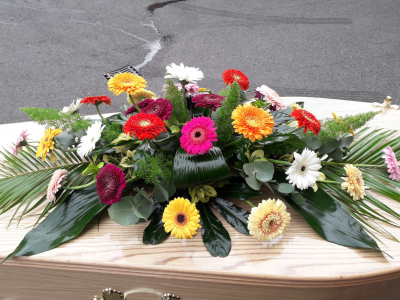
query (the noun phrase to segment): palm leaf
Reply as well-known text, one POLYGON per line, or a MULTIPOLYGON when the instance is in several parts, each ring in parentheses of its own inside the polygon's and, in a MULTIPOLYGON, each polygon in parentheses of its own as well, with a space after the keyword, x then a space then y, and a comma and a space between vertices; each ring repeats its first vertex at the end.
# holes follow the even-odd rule
MULTIPOLYGON (((15 218, 19 218, 18 225, 23 216, 24 216, 40 206, 46 201, 46 193, 48 185, 54 172, 59 169, 67 169, 68 175, 65 185, 74 186, 88 182, 88 178, 81 175, 84 169, 88 166, 89 162, 80 158, 76 153, 62 152, 56 149, 52 152, 58 159, 55 163, 51 162, 48 156, 42 163, 41 159, 36 158, 36 149, 28 146, 24 149, 19 151, 19 155, 15 156, 7 149, 0 150, 0 215, 5 213, 11 209, 16 208, 10 220, 9 225, 15 218)), ((39 216, 38 221, 42 218, 52 209, 59 206, 62 202, 71 193, 65 189, 58 197, 54 203, 48 203, 41 214, 39 216)))

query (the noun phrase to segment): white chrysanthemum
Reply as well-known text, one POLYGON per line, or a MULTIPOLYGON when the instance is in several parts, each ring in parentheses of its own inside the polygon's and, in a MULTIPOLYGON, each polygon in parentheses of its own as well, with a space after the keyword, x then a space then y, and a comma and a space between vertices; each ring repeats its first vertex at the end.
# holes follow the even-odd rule
POLYGON ((81 103, 82 98, 78 98, 75 104, 75 101, 73 100, 69 107, 64 107, 61 112, 65 114, 68 114, 79 113, 79 110, 81 106, 83 103, 81 103))
POLYGON ((101 133, 105 126, 102 126, 102 124, 100 121, 96 121, 95 123, 90 126, 87 130, 87 135, 82 137, 77 152, 81 157, 88 155, 95 147, 97 142, 101 137, 101 133))
POLYGON ((315 184, 321 173, 317 171, 321 168, 321 160, 318 158, 316 153, 306 148, 303 150, 302 154, 294 153, 294 160, 291 167, 285 173, 289 176, 285 179, 289 179, 289 183, 291 183, 294 187, 296 185, 299 189, 303 190, 315 184))
POLYGON ((180 81, 184 81, 192 83, 197 83, 196 81, 203 79, 204 75, 202 71, 197 68, 193 67, 186 67, 181 63, 179 66, 173 63, 172 64, 166 67, 167 73, 168 74, 164 77, 167 78, 175 78, 179 80, 180 81))

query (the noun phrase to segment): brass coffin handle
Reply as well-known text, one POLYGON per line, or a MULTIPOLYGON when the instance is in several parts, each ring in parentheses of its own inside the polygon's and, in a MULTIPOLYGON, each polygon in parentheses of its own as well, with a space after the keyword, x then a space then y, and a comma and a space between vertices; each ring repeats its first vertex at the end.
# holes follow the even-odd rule
MULTIPOLYGON (((126 300, 124 293, 121 292, 111 288, 107 288, 109 289, 104 289, 102 293, 102 298, 100 299, 96 296, 94 296, 93 300, 122 300, 126 300)), ((168 293, 169 294, 162 294, 160 300, 182 300, 182 298, 176 295, 172 294, 172 295, 168 293)))

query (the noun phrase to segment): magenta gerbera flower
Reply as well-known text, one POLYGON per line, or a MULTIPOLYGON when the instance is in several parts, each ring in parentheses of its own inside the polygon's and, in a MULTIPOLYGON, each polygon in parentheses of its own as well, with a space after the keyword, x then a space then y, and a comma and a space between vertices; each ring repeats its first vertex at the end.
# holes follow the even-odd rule
POLYGON ((157 98, 159 99, 154 100, 145 107, 143 108, 141 112, 149 114, 154 114, 156 115, 163 120, 168 120, 171 114, 173 107, 169 100, 161 98, 157 98))
POLYGON ((196 103, 195 107, 204 107, 211 108, 214 112, 218 106, 219 108, 226 97, 215 94, 200 94, 194 97, 193 98, 191 102, 196 103))
POLYGON ((181 131, 182 135, 180 139, 181 147, 189 154, 194 155, 203 154, 210 150, 213 146, 211 142, 217 141, 216 127, 213 127, 215 124, 213 120, 207 117, 202 116, 194 118, 186 123, 183 127, 181 131))
MULTIPOLYGON (((138 107, 141 109, 145 108, 147 106, 155 100, 147 98, 149 99, 145 99, 137 103, 138 107)), ((125 115, 126 116, 135 112, 137 112, 136 107, 133 105, 126 110, 125 115)))
POLYGON ((27 133, 29 132, 27 130, 23 130, 20 135, 17 139, 17 140, 13 148, 12 149, 13 155, 17 156, 18 154, 18 150, 24 146, 25 146, 28 144, 26 140, 27 138, 31 133, 27 133))
POLYGON ((116 166, 112 164, 108 164, 104 167, 103 167, 98 175, 96 175, 97 183, 96 181, 97 190, 101 203, 105 203, 108 205, 121 201, 121 195, 123 190, 127 185, 125 178, 125 174, 116 166))
POLYGON ((391 147, 387 147, 382 151, 386 154, 381 157, 385 159, 385 162, 388 168, 388 173, 390 173, 389 179, 390 178, 393 180, 400 180, 400 167, 398 164, 395 153, 394 152, 391 147))

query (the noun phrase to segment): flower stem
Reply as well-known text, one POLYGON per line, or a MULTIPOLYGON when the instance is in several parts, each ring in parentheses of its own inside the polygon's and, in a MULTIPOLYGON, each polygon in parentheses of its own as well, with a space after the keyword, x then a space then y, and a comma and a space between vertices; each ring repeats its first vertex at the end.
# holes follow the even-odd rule
POLYGON ((222 149, 226 149, 225 148, 238 144, 241 140, 242 142, 243 137, 241 136, 240 138, 230 143, 229 143, 222 147, 222 149))
POLYGON ((138 106, 136 102, 134 100, 132 94, 129 94, 129 97, 136 109, 139 114, 141 111, 141 110, 138 106))
MULTIPOLYGON (((188 105, 186 97, 186 89, 185 87, 188 82, 184 80, 183 79, 180 83, 182 87, 181 91, 182 93, 184 106, 185 114, 185 119, 188 120, 189 120, 188 109, 188 105)), ((190 117, 192 117, 192 109, 190 109, 190 117)))
POLYGON ((105 123, 106 124, 107 123, 105 119, 100 112, 98 106, 100 105, 96 104, 98 105, 95 105, 97 112, 101 118, 104 124, 105 123))
MULTIPOLYGON (((340 166, 344 166, 348 164, 348 163, 329 162, 325 161, 321 161, 321 163, 327 165, 340 166)), ((353 166, 358 167, 375 167, 377 168, 381 167, 385 167, 385 164, 379 165, 375 165, 359 164, 353 164, 353 166)))
POLYGON ((268 161, 278 164, 291 165, 292 165, 292 163, 285 161, 283 161, 271 159, 268 158, 268 161))
POLYGON ((318 180, 318 182, 325 183, 342 184, 340 182, 327 180, 318 180))
POLYGON ((62 186, 63 189, 68 190, 75 190, 82 189, 88 187, 93 184, 97 182, 95 181, 91 181, 93 182, 89 182, 88 184, 80 186, 68 187, 62 186))
POLYGON ((252 207, 256 207, 253 203, 248 200, 245 201, 252 207))
POLYGON ((131 182, 138 180, 138 178, 136 177, 134 177, 125 181, 128 182, 126 183, 131 182))
POLYGON ((78 148, 64 149, 60 147, 54 147, 57 149, 64 152, 74 152, 78 150, 78 148))

